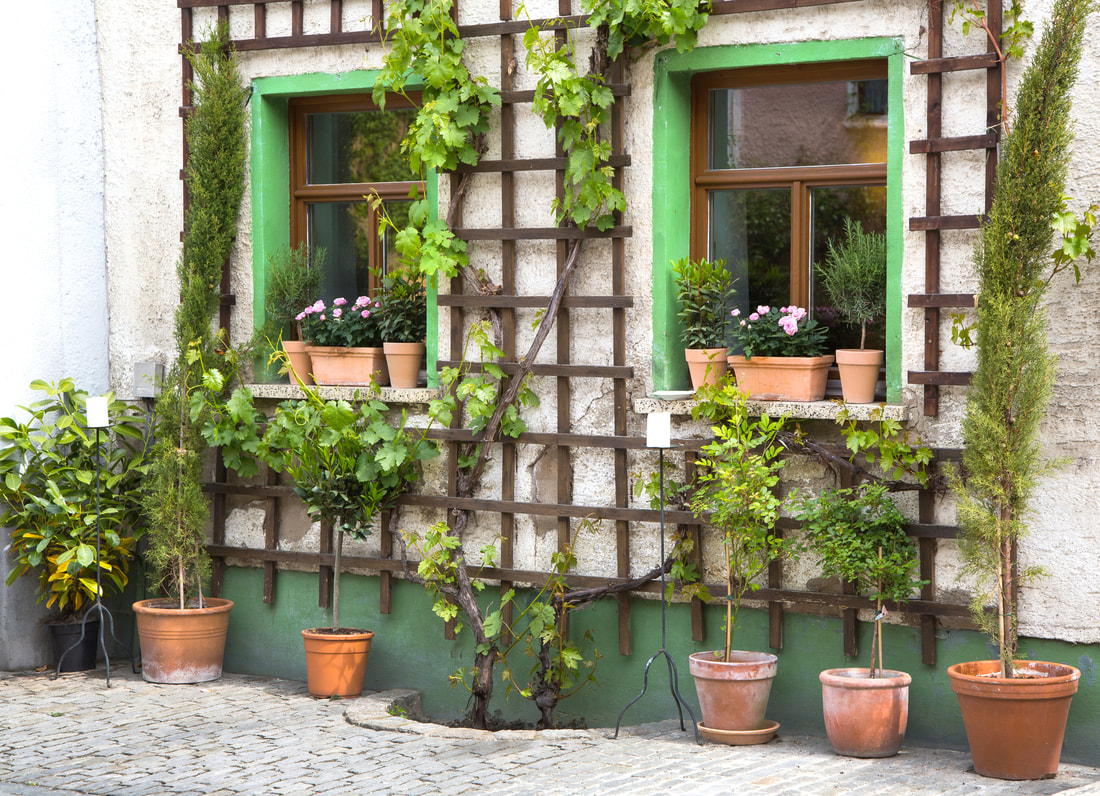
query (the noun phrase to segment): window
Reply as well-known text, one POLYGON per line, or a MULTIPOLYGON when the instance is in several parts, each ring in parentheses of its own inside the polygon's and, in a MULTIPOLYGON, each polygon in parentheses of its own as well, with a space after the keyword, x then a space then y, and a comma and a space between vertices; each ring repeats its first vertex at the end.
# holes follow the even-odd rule
POLYGON ((290 187, 291 210, 290 235, 292 243, 306 242, 311 248, 325 247, 327 255, 321 295, 327 299, 376 293, 388 265, 396 261, 391 231, 381 240, 378 234, 378 213, 367 198, 376 195, 382 197, 384 211, 400 229, 406 225, 413 189, 421 196, 425 186, 411 170, 399 145, 415 112, 404 98, 391 98, 384 111, 372 103, 368 95, 296 98, 289 101, 290 187))
MULTIPOLYGON (((825 259, 828 241, 842 239, 845 217, 860 221, 865 231, 884 232, 886 225, 887 127, 872 116, 886 113, 885 81, 887 61, 874 60, 735 69, 697 74, 691 81, 691 256, 725 260, 735 280, 736 294, 733 304, 746 313, 758 305, 795 305, 812 308, 815 317, 829 328, 832 347, 859 347, 858 331, 838 321, 830 300, 815 284, 815 265, 825 259)), ((869 330, 871 347, 885 348, 883 323, 869 330)))

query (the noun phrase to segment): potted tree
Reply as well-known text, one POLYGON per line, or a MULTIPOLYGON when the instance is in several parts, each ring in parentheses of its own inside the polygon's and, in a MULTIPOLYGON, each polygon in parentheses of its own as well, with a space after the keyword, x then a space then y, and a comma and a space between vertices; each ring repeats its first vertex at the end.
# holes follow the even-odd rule
POLYGON ((343 297, 336 297, 328 307, 323 300, 318 300, 295 316, 295 320, 302 324, 303 333, 308 342, 306 350, 311 359, 314 379, 318 385, 364 386, 373 383, 384 385, 389 383, 388 371, 381 346, 382 320, 382 306, 379 300, 361 296, 351 304, 343 297))
POLYGON ((290 372, 293 382, 309 385, 314 383, 300 316, 302 308, 311 305, 319 297, 326 250, 321 247, 311 252, 304 243, 294 248, 285 247, 270 258, 265 285, 264 299, 265 317, 263 336, 268 341, 280 340, 282 349, 286 353, 290 372))
POLYGON ((735 292, 732 286, 731 277, 724 260, 710 261, 704 258, 693 262, 689 257, 673 262, 681 337, 684 348, 693 390, 704 384, 714 385, 725 375, 727 368, 725 357, 727 352, 726 330, 727 324, 726 305, 735 292))
POLYGON ((30 386, 47 397, 23 409, 29 416, 26 422, 0 418, 0 525, 11 528, 12 567, 5 585, 29 573, 38 575, 38 600, 59 613, 47 622, 55 659, 59 658, 83 635, 82 644, 62 661, 61 671, 77 671, 95 668, 99 617, 81 623, 86 609, 98 599, 122 591, 128 580, 129 564, 141 534, 139 489, 144 469, 143 412, 111 398, 108 409, 113 414, 110 436, 97 450, 95 436, 87 431, 85 410, 86 394, 67 378, 53 384, 36 379, 30 386), (100 459, 99 541, 96 537, 96 458, 100 459))
MULTIPOLYGON (((775 654, 733 650, 733 639, 744 594, 760 588, 755 579, 766 571, 771 563, 793 553, 792 543, 774 532, 782 501, 774 492, 783 463, 777 437, 783 426, 783 419, 771 420, 766 414, 754 419, 748 416, 744 395, 727 381, 707 394, 723 408, 725 415, 712 430, 716 438, 703 449, 691 510, 722 533, 726 589, 725 645, 723 650, 691 653, 688 667, 695 681, 703 719, 702 726, 712 732, 753 733, 765 729, 765 711, 778 664, 775 654)), ((703 586, 696 591, 701 598, 710 599, 703 586)))
POLYGON ((829 239, 825 263, 817 266, 822 286, 842 318, 849 324, 860 326, 860 349, 838 349, 835 354, 840 376, 844 401, 851 403, 873 403, 880 370, 884 361, 884 351, 866 348, 867 324, 882 317, 886 309, 886 240, 884 234, 864 233, 860 222, 845 218, 844 240, 838 244, 829 239))
POLYGON ((899 750, 907 725, 909 673, 883 668, 882 621, 885 615, 884 601, 906 601, 922 583, 917 577, 918 562, 915 545, 905 531, 905 520, 882 484, 862 484, 857 487, 827 490, 796 503, 794 517, 801 521, 808 547, 818 555, 824 575, 853 583, 858 593, 876 601, 869 667, 831 668, 820 673, 826 731, 831 744, 838 754, 864 758, 894 756, 899 750))
POLYGON ((807 310, 798 306, 776 307, 761 305, 746 317, 742 317, 739 309, 732 310, 731 315, 736 321, 733 327, 735 345, 742 353, 728 356, 729 367, 734 371, 738 386, 747 396, 762 400, 815 401, 824 398, 828 370, 834 356, 824 354, 826 329, 808 314, 807 310))
MULTIPOLYGON (((963 426, 963 478, 954 478, 965 570, 978 578, 971 613, 999 651, 999 660, 963 662, 950 666, 947 672, 958 698, 976 772, 1005 779, 1033 779, 1053 776, 1057 771, 1067 715, 1081 673, 1070 665, 1018 659, 1017 586, 1035 572, 1016 568, 1015 545, 1027 527, 1030 495, 1054 464, 1041 455, 1038 435, 1056 376, 1056 362, 1047 345, 1044 297, 1050 281, 1052 223, 1065 209, 1064 186, 1069 155, 1071 94, 1076 78, 1087 16, 1094 6, 1089 0, 1057 0, 1032 61, 1023 73, 1016 99, 1012 127, 1003 140, 991 209, 974 255, 979 281, 977 312, 977 367, 970 384, 963 426)), ((1073 257, 1055 256, 1054 274, 1070 266, 1073 257)))
POLYGON ((427 314, 425 285, 422 276, 411 266, 403 265, 386 274, 383 281, 384 286, 382 307, 383 315, 381 324, 383 347, 390 376, 391 386, 402 389, 411 389, 417 386, 420 368, 425 348, 427 314))

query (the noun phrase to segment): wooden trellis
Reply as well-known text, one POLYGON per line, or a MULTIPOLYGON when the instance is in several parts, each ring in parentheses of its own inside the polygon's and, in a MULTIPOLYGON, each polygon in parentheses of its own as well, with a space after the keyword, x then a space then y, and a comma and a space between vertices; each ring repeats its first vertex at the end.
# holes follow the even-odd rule
MULTIPOLYGON (((500 221, 491 228, 469 228, 458 221, 457 236, 467 241, 492 241, 500 245, 502 271, 500 295, 470 295, 461 279, 453 280, 450 294, 439 296, 439 305, 451 309, 450 351, 461 351, 464 318, 489 307, 502 313, 506 374, 516 371, 516 310, 545 307, 549 297, 517 293, 517 242, 542 241, 556 244, 559 275, 571 240, 610 238, 611 262, 586 261, 585 269, 609 268, 611 291, 608 295, 566 295, 556 319, 557 361, 534 364, 532 374, 554 378, 557 418, 554 432, 526 433, 501 443, 499 498, 457 497, 457 446, 475 437, 457 424, 433 434, 448 446, 448 495, 408 495, 403 503, 447 512, 460 509, 499 514, 500 566, 483 572, 507 588, 512 582, 541 582, 547 573, 515 569, 514 542, 517 516, 554 518, 559 546, 568 543, 572 521, 594 515, 614 523, 616 577, 568 576, 571 586, 592 587, 625 582, 630 574, 632 530, 637 523, 656 523, 659 512, 630 506, 628 467, 629 452, 645 450, 645 440, 628 434, 628 386, 635 373, 626 363, 627 313, 634 303, 625 286, 625 241, 633 232, 620 218, 609 231, 516 227, 516 173, 538 171, 555 173, 560 196, 565 161, 560 148, 551 157, 516 158, 514 109, 533 100, 533 92, 515 90, 512 75, 517 40, 533 22, 515 19, 512 0, 501 0, 499 22, 461 26, 463 38, 497 38, 500 48, 498 84, 501 90, 500 159, 481 161, 471 172, 500 175, 500 221), (557 474, 555 503, 516 501, 515 470, 519 445, 551 447, 557 474), (573 499, 572 460, 586 450, 613 451, 614 505, 578 505, 573 499), (609 423, 601 435, 574 432, 571 408, 577 378, 610 381, 612 406, 609 423), (569 351, 576 318, 600 312, 611 330, 612 364, 599 366, 570 362, 569 351)), ((929 0, 929 59, 912 64, 913 74, 928 74, 928 138, 911 142, 910 151, 928 155, 927 215, 910 220, 910 228, 926 231, 926 293, 909 295, 909 306, 926 309, 925 370, 909 372, 910 383, 925 385, 924 413, 936 414, 939 384, 965 384, 969 376, 938 371, 940 308, 973 305, 973 297, 939 294, 940 231, 975 227, 978 217, 939 215, 940 152, 984 148, 990 153, 986 184, 987 208, 995 163, 996 116, 1000 101, 1000 77, 988 54, 958 58, 942 58, 943 24, 941 0, 929 0), (973 137, 942 138, 940 122, 943 72, 976 68, 989 69, 989 130, 973 137)), ((246 486, 228 484, 221 464, 209 489, 213 496, 215 588, 220 588, 225 557, 258 562, 264 567, 263 601, 273 602, 278 565, 292 563, 320 568, 319 602, 327 606, 333 558, 331 528, 322 533, 318 554, 278 551, 279 501, 293 493, 288 486, 271 483, 246 486), (226 495, 233 494, 267 501, 264 550, 229 547, 225 543, 226 495)), ((233 41, 238 52, 379 42, 379 30, 343 31, 341 0, 319 0, 311 5, 328 4, 330 24, 326 33, 304 33, 304 0, 291 0, 291 35, 267 36, 267 0, 177 0, 181 13, 182 49, 192 37, 192 9, 216 8, 219 19, 252 15, 252 37, 233 41)), ((922 577, 930 581, 919 600, 910 601, 903 611, 921 617, 923 660, 934 664, 936 617, 966 617, 967 607, 935 602, 934 566, 936 538, 954 538, 957 529, 933 524, 934 495, 926 491, 920 495, 920 518, 908 531, 920 541, 922 577)), ((828 606, 843 610, 845 653, 855 654, 856 610, 874 607, 871 601, 851 595, 798 592, 781 588, 781 568, 776 564, 769 573, 768 586, 752 596, 769 604, 770 646, 781 648, 783 610, 828 606)), ((615 99, 610 130, 615 187, 623 189, 623 169, 629 167, 623 104, 631 89, 622 66, 616 67, 610 83, 615 99)), ((377 570, 381 577, 381 612, 391 611, 393 573, 403 565, 392 557, 392 540, 384 532, 380 557, 345 556, 347 567, 377 570)), ((854 2, 861 0, 725 0, 712 3, 713 16, 854 2)), ((562 34, 566 28, 584 24, 584 16, 574 15, 570 0, 559 0, 560 20, 534 22, 562 34)), ((619 652, 631 653, 630 596, 619 595, 619 652)), ((699 539, 699 522, 688 512, 666 511, 666 522, 699 539)), ((220 321, 227 329, 233 304, 226 264, 220 321)), ((691 608, 693 640, 704 639, 703 606, 697 600, 691 608)), ((183 117, 190 110, 190 68, 183 59, 183 117)), ((689 473, 700 442, 679 440, 689 473)), ((1000 29, 1000 1, 990 0, 989 20, 1000 29)), ((373 20, 383 19, 383 0, 372 0, 373 20)), ((658 593, 660 584, 650 583, 637 591, 658 593)), ((957 458, 958 451, 938 451, 939 458, 957 458)))

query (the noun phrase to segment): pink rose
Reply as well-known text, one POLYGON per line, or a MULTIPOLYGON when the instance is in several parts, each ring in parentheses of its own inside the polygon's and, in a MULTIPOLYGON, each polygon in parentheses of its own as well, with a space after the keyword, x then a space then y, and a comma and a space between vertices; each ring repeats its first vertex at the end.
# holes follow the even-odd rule
POLYGON ((344 305, 347 303, 345 298, 341 297, 334 299, 333 304, 334 306, 339 307, 344 305))
POLYGON ((364 318, 368 318, 371 314, 369 310, 363 310, 361 313, 361 317, 364 318))
POLYGON ((758 315, 760 314, 754 312, 754 313, 750 314, 749 319, 753 321, 758 320, 760 316, 758 315))
POLYGON ((333 316, 338 319, 341 318, 342 314, 342 309, 341 309, 337 307, 337 308, 333 310, 333 316))
POLYGON ((770 311, 770 307, 766 305, 761 305, 757 307, 757 313, 760 315, 765 315, 770 311))

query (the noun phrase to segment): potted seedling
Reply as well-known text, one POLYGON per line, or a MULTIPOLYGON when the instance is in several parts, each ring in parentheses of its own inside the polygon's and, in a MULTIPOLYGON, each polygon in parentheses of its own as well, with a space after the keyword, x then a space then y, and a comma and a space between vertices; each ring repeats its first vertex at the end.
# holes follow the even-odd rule
POLYGON ((886 314, 886 240, 884 235, 864 232, 860 222, 845 218, 844 240, 838 243, 829 239, 825 262, 816 267, 822 286, 840 315, 847 323, 860 327, 860 349, 837 349, 836 356, 844 400, 850 403, 870 403, 874 401, 875 390, 884 358, 884 351, 866 348, 867 325, 886 314))
MULTIPOLYGON (((770 653, 733 650, 733 640, 743 596, 760 587, 755 581, 774 562, 794 552, 789 542, 774 531, 783 500, 774 492, 783 463, 777 437, 783 426, 782 419, 773 420, 766 415, 751 419, 746 408, 744 395, 725 382, 709 394, 722 404, 724 417, 712 430, 716 438, 704 448, 690 509, 722 534, 726 590, 725 646, 722 650, 691 653, 688 667, 694 678, 703 718, 702 728, 718 733, 752 733, 766 730, 765 713, 778 658, 770 653)), ((698 589, 700 598, 709 598, 705 588, 698 589)))
POLYGON ((734 294, 731 276, 723 260, 712 261, 705 259, 694 261, 688 257, 672 263, 675 278, 681 338, 684 348, 693 390, 704 384, 714 385, 725 375, 727 347, 726 337, 727 315, 726 305, 734 294))
POLYGON ((310 361, 302 328, 302 321, 298 319, 304 307, 312 305, 319 297, 326 250, 321 248, 310 251, 304 243, 294 248, 285 247, 270 258, 264 289, 264 303, 265 319, 263 336, 273 347, 278 339, 287 357, 292 383, 313 384, 310 361))
POLYGON ((882 622, 886 612, 883 601, 904 601, 922 584, 917 577, 918 560, 913 540, 905 533, 905 520, 882 484, 862 484, 853 488, 829 489, 795 503, 794 516, 801 521, 807 545, 818 556, 824 576, 837 577, 854 585, 857 593, 876 601, 869 667, 832 668, 821 672, 825 726, 831 745, 838 754, 856 757, 887 757, 898 753, 907 725, 909 674, 883 668, 882 622))

